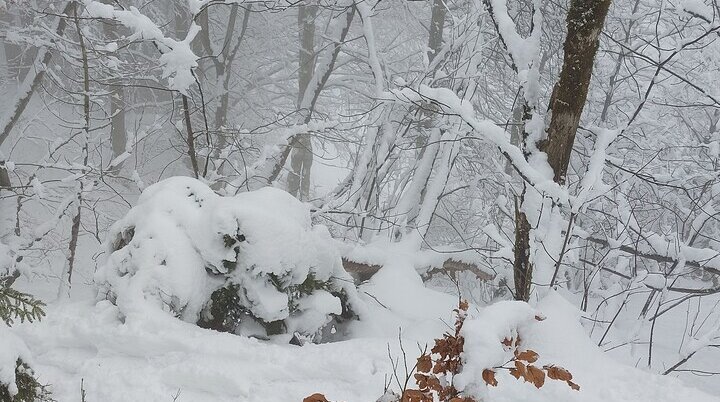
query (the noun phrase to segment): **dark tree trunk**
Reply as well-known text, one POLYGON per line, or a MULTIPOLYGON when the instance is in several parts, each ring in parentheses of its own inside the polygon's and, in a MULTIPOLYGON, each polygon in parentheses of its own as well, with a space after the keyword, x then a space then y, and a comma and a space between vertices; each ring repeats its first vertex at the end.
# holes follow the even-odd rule
MULTIPOLYGON (((549 106, 551 118, 547 131, 547 139, 538 144, 538 148, 547 154, 548 162, 553 169, 555 183, 564 184, 573 145, 588 92, 595 57, 599 44, 599 38, 612 0, 572 0, 568 11, 567 20, 568 32, 564 46, 564 62, 560 77, 553 90, 549 106)), ((530 232, 531 226, 521 208, 516 208, 516 236, 514 248, 515 299, 528 301, 530 295, 533 267, 530 260, 530 232)))
POLYGON ((532 273, 533 267, 530 260, 530 233, 531 227, 525 214, 520 210, 519 205, 524 199, 524 191, 519 202, 516 199, 515 212, 515 221, 516 225, 515 232, 514 257, 514 264, 513 269, 515 289, 515 300, 529 301, 532 281, 532 273))
POLYGON ((428 54, 428 58, 431 63, 435 57, 436 57, 441 50, 443 45, 443 38, 444 24, 447 12, 445 4, 442 0, 434 0, 431 13, 431 20, 429 29, 428 54))
POLYGON ((582 112, 586 101, 596 53, 599 45, 599 36, 602 31, 611 0, 573 0, 567 15, 568 32, 564 47, 564 62, 560 77, 554 88, 550 101, 550 109, 552 117, 547 131, 548 135, 547 140, 542 143, 540 149, 548 155, 548 161, 554 172, 554 179, 557 183, 564 184, 572 148, 582 112))

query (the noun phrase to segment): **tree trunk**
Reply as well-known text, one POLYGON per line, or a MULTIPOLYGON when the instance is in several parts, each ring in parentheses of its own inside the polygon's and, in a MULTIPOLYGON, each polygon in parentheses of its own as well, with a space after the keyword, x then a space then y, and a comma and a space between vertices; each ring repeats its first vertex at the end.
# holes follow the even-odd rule
MULTIPOLYGON (((547 139, 538 144, 538 149, 546 153, 548 162, 554 173, 554 181, 564 185, 574 140, 587 97, 595 57, 599 44, 599 36, 603 28, 611 0, 572 0, 568 11, 567 20, 568 32, 564 46, 564 62, 560 77, 554 88, 550 101, 551 118, 547 132, 547 139)), ((533 268, 530 258, 530 225, 522 208, 524 193, 521 197, 521 207, 516 209, 516 235, 514 250, 515 259, 514 268, 516 299, 528 301, 530 293, 533 268)))
POLYGON ((441 50, 443 45, 443 36, 444 24, 447 12, 447 10, 443 0, 434 0, 433 3, 431 13, 431 20, 429 29, 428 54, 428 59, 431 63, 441 50))
MULTIPOLYGON (((125 92, 120 80, 116 77, 110 79, 109 92, 109 98, 111 122, 110 131, 112 154, 113 159, 123 154, 126 150, 127 136, 125 122, 125 109, 126 105, 125 98, 125 92)), ((113 23, 107 22, 103 24, 104 33, 108 39, 113 40, 119 38, 116 25, 115 27, 113 23)), ((112 170, 119 171, 123 164, 114 165, 112 170)), ((112 0, 105 0, 105 3, 111 4, 112 0)))
MULTIPOLYGON (((315 64, 314 44, 315 32, 315 20, 317 16, 318 6, 312 3, 301 5, 298 10, 299 43, 300 47, 299 53, 298 92, 297 107, 301 108, 304 94, 312 78, 315 64)), ((301 200, 309 200, 310 176, 313 159, 312 139, 308 133, 298 135, 297 140, 293 142, 292 151, 290 159, 291 170, 288 176, 288 191, 297 198, 301 200)), ((300 111, 306 114, 310 111, 300 111)))
POLYGON ((531 227, 525 214, 520 208, 520 203, 524 202, 525 189, 519 200, 515 200, 515 222, 516 226, 515 231, 514 258, 514 263, 513 267, 515 290, 515 300, 528 301, 530 296, 533 266, 530 260, 530 233, 531 227))
MULTIPOLYGON (((12 102, 7 115, 3 117, 0 129, 0 147, 7 138, 27 106, 32 96, 44 77, 45 71, 52 55, 50 51, 47 47, 43 47, 38 50, 34 65, 28 71, 18 91, 18 94, 12 102)), ((9 188, 11 185, 8 172, 4 165, 5 161, 0 159, 0 189, 5 188, 9 188)), ((62 36, 67 25, 66 19, 60 16, 55 32, 58 37, 62 36)), ((69 1, 61 14, 68 15, 75 10, 76 1, 69 1)))
POLYGON ((543 142, 539 148, 547 154, 549 163, 554 172, 554 179, 557 183, 564 184, 574 140, 584 106, 586 101, 596 53, 599 45, 599 36, 602 30, 611 0, 573 0, 570 6, 567 18, 568 32, 564 47, 564 62, 560 77, 554 88, 550 101, 550 108, 552 115, 548 130, 547 140, 543 142))

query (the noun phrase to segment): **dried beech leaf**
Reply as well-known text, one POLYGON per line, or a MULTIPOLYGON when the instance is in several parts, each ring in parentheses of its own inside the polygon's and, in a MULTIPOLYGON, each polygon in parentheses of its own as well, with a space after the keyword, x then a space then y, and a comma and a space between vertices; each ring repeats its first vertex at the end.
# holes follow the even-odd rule
POLYGON ((495 372, 492 370, 488 369, 484 369, 482 373, 482 377, 486 384, 492 386, 496 386, 499 384, 498 383, 495 377, 495 372))
POLYGON ((420 372, 426 373, 431 371, 432 367, 432 361, 430 355, 424 354, 417 359, 417 371, 420 372))
POLYGON ((410 389, 411 390, 405 390, 402 395, 401 402, 432 402, 432 398, 427 397, 425 394, 418 390, 414 390, 410 389))
POLYGON ((440 392, 443 388, 441 384, 439 379, 436 377, 430 377, 429 379, 428 377, 427 385, 429 389, 438 392, 440 392))
POLYGON ((540 369, 532 365, 528 365, 527 368, 525 379, 529 382, 533 383, 537 388, 541 388, 544 384, 545 380, 545 373, 540 369))
POLYGON ((515 368, 510 368, 510 374, 514 376, 517 380, 521 377, 525 378, 526 376, 526 366, 521 362, 516 360, 515 362, 514 360, 515 368))
POLYGON ((516 354, 516 359, 525 361, 529 363, 533 363, 536 362, 539 356, 538 355, 535 351, 531 350, 525 350, 527 351, 520 352, 516 354))
POLYGON ((324 395, 319 393, 315 393, 303 399, 303 402, 329 402, 324 395))
POLYGON ((546 370, 548 377, 555 380, 566 381, 570 381, 573 377, 571 373, 565 369, 557 366, 550 365, 542 367, 546 370))
POLYGON ((573 390, 578 391, 580 390, 580 386, 577 384, 573 382, 568 380, 567 383, 573 390))

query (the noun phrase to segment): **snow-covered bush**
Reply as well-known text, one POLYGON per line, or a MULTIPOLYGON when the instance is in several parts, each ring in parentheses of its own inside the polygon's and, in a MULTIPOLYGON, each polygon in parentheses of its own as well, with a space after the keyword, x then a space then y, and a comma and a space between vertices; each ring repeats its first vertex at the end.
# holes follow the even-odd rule
MULTIPOLYGON (((34 402, 50 400, 48 392, 44 386, 38 382, 34 373, 29 364, 30 354, 24 342, 14 334, 10 332, 8 322, 12 321, 13 316, 18 317, 14 314, 14 310, 9 309, 0 311, 0 401, 15 402, 34 402), (8 312, 6 316, 3 311, 8 312)), ((0 285, 0 298, 5 291, 0 285)))
POLYGON ((34 402, 50 400, 46 388, 38 382, 33 371, 29 365, 30 354, 24 342, 18 337, 10 332, 9 328, 16 320, 27 321, 39 320, 45 314, 42 308, 44 304, 30 295, 9 287, 17 277, 16 271, 11 269, 13 258, 6 245, 0 243, 0 307, 0 401, 17 402, 34 402))
POLYGON ((148 187, 128 214, 111 228, 106 246, 109 257, 96 274, 99 296, 115 303, 124 315, 146 314, 149 308, 160 308, 186 321, 217 330, 262 337, 281 334, 288 334, 318 340, 316 335, 330 324, 355 317, 358 298, 351 277, 343 270, 341 259, 326 228, 312 225, 308 207, 280 189, 268 188, 226 197, 218 195, 199 180, 176 176, 148 187))
MULTIPOLYGON (((526 332, 544 318, 525 302, 500 302, 484 308, 473 318, 468 313, 469 303, 461 299, 455 311, 456 317, 453 330, 445 332, 441 337, 436 338, 432 347, 423 349, 414 366, 408 367, 406 353, 400 344, 405 366, 404 379, 398 371, 397 360, 392 362, 394 371, 391 377, 400 388, 398 394, 386 382, 384 394, 375 402, 477 402, 489 400, 488 387, 497 387, 499 383, 497 374, 503 372, 516 379, 531 383, 540 390, 549 381, 566 383, 572 390, 579 391, 581 386, 573 382, 573 374, 564 368, 553 364, 540 364, 540 355, 527 347, 525 340, 526 332)), ((305 398, 303 402, 330 402, 322 393, 316 393, 305 398)), ((524 400, 531 400, 533 396, 529 395, 524 400)))

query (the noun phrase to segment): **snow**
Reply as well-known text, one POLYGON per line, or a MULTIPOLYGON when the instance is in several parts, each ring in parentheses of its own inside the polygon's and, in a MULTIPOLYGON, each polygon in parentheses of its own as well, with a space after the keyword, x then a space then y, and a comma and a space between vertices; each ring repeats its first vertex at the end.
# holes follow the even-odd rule
POLYGON ((7 384, 11 395, 17 394, 18 390, 15 381, 15 371, 17 360, 21 359, 26 363, 32 363, 30 352, 21 338, 10 332, 10 328, 6 325, 4 321, 0 320, 0 338, 2 341, 0 344, 0 384, 7 384))
POLYGON ((176 90, 186 94, 190 86, 195 83, 195 78, 192 70, 197 66, 197 57, 191 49, 191 43, 200 30, 199 26, 193 22, 190 26, 185 39, 179 41, 165 36, 165 35, 157 24, 135 7, 131 6, 127 10, 117 9, 112 4, 105 4, 92 0, 84 0, 85 12, 91 17, 114 20, 131 30, 132 34, 129 39, 139 39, 153 41, 157 43, 162 54, 159 61, 163 68, 163 77, 168 79, 169 89, 176 90))
POLYGON ((480 138, 489 142, 496 147, 511 161, 513 165, 528 182, 538 190, 562 204, 567 204, 569 197, 566 188, 554 182, 552 169, 542 155, 537 155, 538 159, 531 161, 526 160, 522 150, 518 146, 511 144, 508 132, 491 121, 478 119, 471 103, 460 99, 452 90, 445 88, 432 88, 421 84, 417 89, 403 88, 399 90, 391 90, 389 96, 404 102, 417 103, 432 101, 441 107, 448 113, 457 115, 480 135, 480 138))
POLYGON ((330 314, 339 314, 340 300, 324 290, 316 294, 298 296, 298 313, 291 316, 289 295, 268 280, 271 274, 285 286, 302 284, 309 278, 330 283, 334 291, 344 290, 352 303, 355 294, 351 278, 342 268, 340 254, 333 249, 330 236, 325 226, 311 226, 309 208, 282 190, 267 188, 230 197, 219 196, 203 183, 192 178, 174 177, 145 188, 135 207, 111 228, 106 245, 107 260, 95 274, 99 297, 112 300, 126 317, 142 316, 164 310, 193 323, 197 321, 214 291, 227 284, 239 286, 243 304, 254 317, 269 322, 285 319, 290 335, 295 331, 312 334, 328 322, 330 314), (232 247, 227 244, 228 239, 233 241, 232 247))
MULTIPOLYGON (((315 392, 323 393, 332 400, 351 402, 375 401, 382 394, 385 377, 393 372, 387 350, 395 358, 402 358, 397 329, 402 328, 403 348, 411 365, 422 347, 447 329, 453 318, 446 309, 456 298, 424 288, 395 266, 379 284, 395 278, 395 286, 373 287, 374 295, 391 309, 373 306, 373 322, 356 322, 355 339, 334 343, 299 347, 265 342, 250 338, 207 330, 168 316, 139 315, 123 322, 117 319, 119 309, 108 302, 75 302, 52 307, 43 322, 16 326, 11 331, 26 342, 33 355, 34 367, 42 382, 50 384, 54 398, 60 402, 78 401, 81 379, 89 400, 112 402, 141 401, 167 401, 179 394, 177 401, 230 401, 267 402, 298 401, 315 392), (444 300, 448 304, 440 306, 432 303, 444 300)), ((711 402, 719 399, 686 386, 677 379, 660 376, 614 362, 591 342, 578 322, 580 313, 557 294, 551 294, 533 308, 520 302, 503 302, 484 309, 471 306, 464 330, 466 339, 465 370, 458 380, 465 389, 479 390, 488 400, 504 402, 531 400, 541 402, 575 401, 592 402, 659 402, 685 400, 711 402), (503 370, 497 370, 498 387, 485 389, 476 373, 487 365, 501 363, 506 354, 499 341, 519 328, 524 345, 540 354, 540 364, 555 364, 570 370, 581 389, 573 392, 566 384, 548 381, 542 389, 516 380, 503 370), (543 313, 544 321, 534 320, 536 312, 543 313)))
POLYGON ((713 11, 712 7, 706 4, 704 0, 683 0, 681 3, 681 9, 686 13, 692 16, 701 18, 709 22, 713 20, 713 11))
POLYGON ((573 201, 573 212, 576 213, 584 206, 586 207, 585 203, 595 196, 600 195, 609 190, 609 186, 603 183, 602 178, 604 166, 607 158, 607 149, 619 134, 618 130, 597 129, 593 130, 597 136, 593 152, 590 157, 590 160, 585 175, 583 176, 578 194, 573 201))

